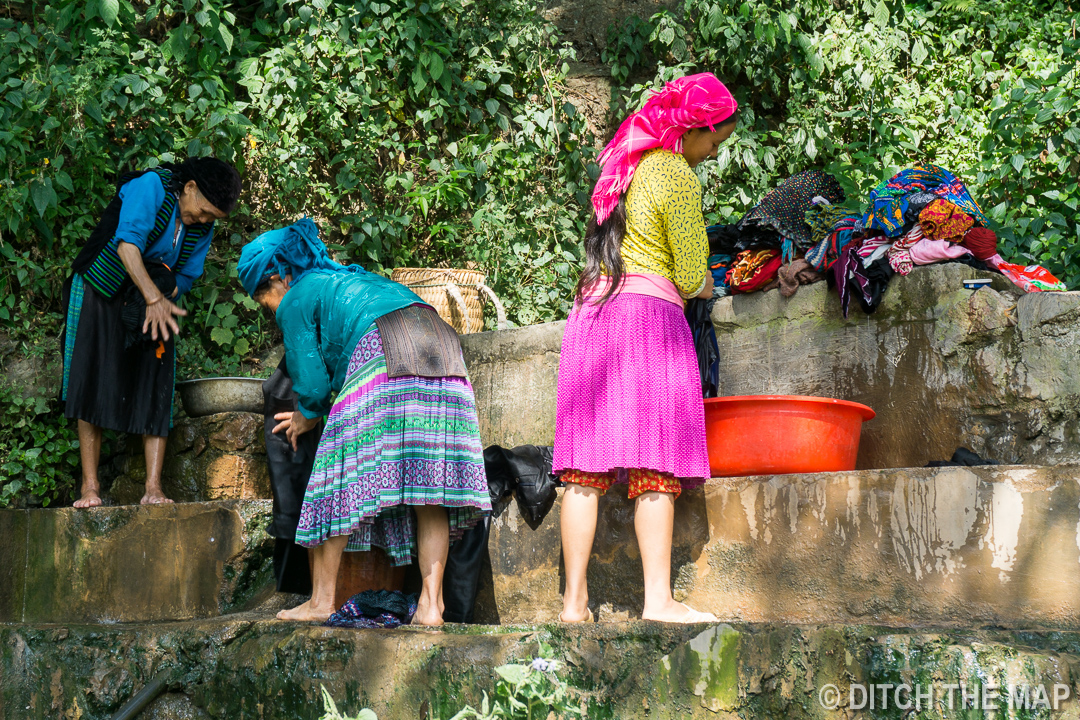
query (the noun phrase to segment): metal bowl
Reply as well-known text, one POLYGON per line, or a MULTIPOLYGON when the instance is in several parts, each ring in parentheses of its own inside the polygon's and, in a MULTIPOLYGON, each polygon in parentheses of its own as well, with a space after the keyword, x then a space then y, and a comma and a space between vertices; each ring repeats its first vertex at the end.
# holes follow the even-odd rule
POLYGON ((183 408, 189 417, 196 417, 225 412, 247 412, 262 413, 264 408, 264 398, 262 390, 263 380, 256 378, 218 377, 196 379, 179 382, 176 387, 179 392, 183 408))

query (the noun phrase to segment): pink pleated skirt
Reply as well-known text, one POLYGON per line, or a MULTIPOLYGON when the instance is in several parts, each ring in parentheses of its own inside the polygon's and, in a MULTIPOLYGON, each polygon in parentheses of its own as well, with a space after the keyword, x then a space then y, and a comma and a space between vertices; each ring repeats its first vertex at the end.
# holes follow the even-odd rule
MULTIPOLYGON (((672 474, 681 480, 684 488, 700 486, 709 475, 701 384, 691 332, 681 307, 659 298, 623 292, 599 308, 591 304, 579 305, 568 319, 562 345, 557 388, 557 410, 553 472, 574 469, 587 472, 605 472, 642 468, 672 474)), ((624 480, 626 472, 618 472, 618 480, 624 480)))

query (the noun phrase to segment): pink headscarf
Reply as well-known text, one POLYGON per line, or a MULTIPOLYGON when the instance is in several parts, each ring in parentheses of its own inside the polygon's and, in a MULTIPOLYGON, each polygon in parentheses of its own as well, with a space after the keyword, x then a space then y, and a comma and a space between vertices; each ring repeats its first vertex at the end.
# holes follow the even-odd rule
POLYGON ((664 148, 676 153, 682 153, 682 135, 690 129, 706 127, 715 132, 715 126, 733 115, 739 106, 730 92, 712 73, 702 73, 681 78, 666 84, 663 89, 652 94, 640 111, 631 115, 623 122, 615 136, 598 158, 603 170, 593 189, 592 201, 598 225, 603 223, 618 204, 619 198, 628 188, 640 159, 646 151, 656 148, 664 148))

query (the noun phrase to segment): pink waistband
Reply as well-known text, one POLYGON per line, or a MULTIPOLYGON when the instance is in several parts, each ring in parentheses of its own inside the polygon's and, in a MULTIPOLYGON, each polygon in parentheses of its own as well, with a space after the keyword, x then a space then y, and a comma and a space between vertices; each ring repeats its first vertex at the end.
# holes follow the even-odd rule
MULTIPOLYGON (((645 295, 662 299, 682 307, 684 306, 684 300, 673 282, 667 278, 660 275, 650 274, 625 274, 621 284, 615 294, 626 293, 645 295)), ((597 297, 603 294, 610 285, 611 281, 610 276, 603 276, 586 289, 584 295, 588 298, 597 297)))

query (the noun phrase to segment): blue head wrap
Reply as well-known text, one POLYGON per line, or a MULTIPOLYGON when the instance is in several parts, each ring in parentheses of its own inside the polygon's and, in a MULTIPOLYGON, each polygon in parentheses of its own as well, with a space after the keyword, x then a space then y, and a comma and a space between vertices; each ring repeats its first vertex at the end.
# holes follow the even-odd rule
POLYGON ((344 266, 331 259, 324 243, 320 240, 317 225, 307 217, 290 226, 265 232, 243 247, 238 265, 238 272, 241 283, 249 295, 253 295, 260 284, 275 274, 282 276, 291 275, 293 284, 309 272, 366 272, 358 265, 344 266))

